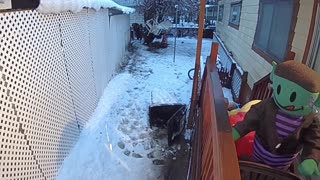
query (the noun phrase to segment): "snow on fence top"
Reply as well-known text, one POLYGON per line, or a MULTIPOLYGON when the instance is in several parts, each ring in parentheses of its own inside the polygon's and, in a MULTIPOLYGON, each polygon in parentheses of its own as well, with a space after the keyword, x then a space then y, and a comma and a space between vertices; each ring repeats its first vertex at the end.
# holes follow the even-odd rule
POLYGON ((51 13, 60 13, 65 11, 69 11, 69 10, 75 13, 81 11, 84 7, 91 8, 95 9, 97 11, 101 8, 111 8, 119 10, 127 14, 132 13, 136 10, 135 9, 119 5, 111 0, 41 0, 40 3, 39 7, 36 9, 41 13, 46 13, 44 14, 51 13))

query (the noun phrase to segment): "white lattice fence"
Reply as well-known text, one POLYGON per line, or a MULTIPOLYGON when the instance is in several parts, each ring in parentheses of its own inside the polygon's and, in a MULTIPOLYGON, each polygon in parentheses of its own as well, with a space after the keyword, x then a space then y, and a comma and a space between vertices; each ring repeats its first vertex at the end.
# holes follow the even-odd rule
POLYGON ((71 90, 73 97, 76 114, 77 121, 79 124, 80 128, 82 128, 87 120, 88 120, 96 105, 97 101, 97 96, 95 90, 95 82, 93 76, 93 72, 92 61, 90 55, 89 23, 89 19, 87 15, 87 11, 86 10, 76 14, 70 13, 65 13, 61 14, 61 22, 62 44, 68 73, 70 80, 71 90))
POLYGON ((101 96, 104 88, 108 82, 108 80, 112 75, 113 71, 109 70, 108 71, 108 66, 109 62, 107 61, 106 61, 105 57, 110 57, 109 53, 108 52, 108 44, 112 44, 113 45, 115 43, 111 43, 110 39, 108 39, 109 27, 109 21, 108 10, 106 9, 107 10, 102 10, 98 12, 93 11, 95 10, 90 10, 88 16, 90 19, 89 31, 90 37, 90 43, 93 48, 92 47, 91 54, 91 59, 94 59, 93 63, 94 69, 94 74, 96 82, 96 91, 98 96, 101 96))
MULTIPOLYGON (((56 15, 43 15, 33 11, 19 11, 0 13, 0 179, 54 179, 61 165, 76 141, 81 130, 95 108, 103 89, 111 78, 112 70, 107 68, 109 64, 113 67, 122 60, 123 54, 108 56, 112 48, 120 48, 114 52, 124 52, 126 40, 116 47, 109 42, 108 34, 110 34, 108 10, 104 10, 97 12, 86 9, 79 13, 75 14, 69 12, 56 15)), ((121 23, 129 28, 127 24, 128 15, 120 15, 124 20, 115 23, 121 23)), ((123 34, 117 37, 125 36, 123 34)))
POLYGON ((112 71, 117 68, 117 65, 115 61, 112 60, 117 59, 123 59, 125 53, 125 49, 122 47, 127 44, 128 44, 129 40, 129 18, 126 17, 128 16, 122 15, 119 15, 115 16, 111 16, 110 19, 110 28, 108 36, 108 40, 110 40, 110 42, 114 42, 113 45, 108 48, 109 50, 110 59, 113 61, 108 65, 110 65, 109 70, 112 71), (122 22, 123 23, 118 23, 118 22, 122 22))

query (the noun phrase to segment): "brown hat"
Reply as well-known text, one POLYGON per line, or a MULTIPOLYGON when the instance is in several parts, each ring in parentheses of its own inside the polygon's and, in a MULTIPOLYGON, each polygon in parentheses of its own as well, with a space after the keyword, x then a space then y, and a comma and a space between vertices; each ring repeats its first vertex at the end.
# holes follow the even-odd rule
POLYGON ((282 63, 278 64, 275 70, 275 74, 279 76, 295 83, 309 91, 313 93, 315 93, 320 92, 320 74, 314 71, 305 65, 296 61, 292 60, 288 61, 286 61, 282 63))

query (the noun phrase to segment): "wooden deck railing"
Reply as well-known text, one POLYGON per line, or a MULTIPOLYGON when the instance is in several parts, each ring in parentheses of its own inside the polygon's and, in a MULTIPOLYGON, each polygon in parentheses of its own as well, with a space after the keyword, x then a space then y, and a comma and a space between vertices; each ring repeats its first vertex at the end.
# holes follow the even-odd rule
POLYGON ((189 176, 189 180, 240 180, 240 172, 234 141, 232 135, 228 116, 221 85, 216 67, 216 56, 218 52, 218 43, 213 43, 213 47, 210 55, 207 59, 207 61, 203 76, 199 101, 197 109, 197 113, 195 113, 195 125, 192 147, 191 168, 189 176))
POLYGON ((244 90, 245 86, 247 83, 248 72, 246 71, 242 72, 237 68, 236 68, 233 75, 231 83, 231 91, 233 98, 235 102, 240 104, 243 105, 243 102, 242 102, 244 98, 244 90))
POLYGON ((271 82, 270 78, 270 74, 268 74, 261 79, 255 83, 254 84, 251 95, 250 99, 253 100, 257 99, 262 100, 266 99, 271 97, 273 93, 273 91, 271 87, 269 87, 269 85, 271 82))

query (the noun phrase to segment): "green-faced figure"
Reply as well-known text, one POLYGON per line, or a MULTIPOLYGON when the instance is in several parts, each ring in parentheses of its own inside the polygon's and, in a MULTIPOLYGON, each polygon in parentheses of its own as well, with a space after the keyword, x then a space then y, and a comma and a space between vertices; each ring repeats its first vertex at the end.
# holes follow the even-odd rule
POLYGON ((318 91, 319 87, 319 83, 315 82, 314 79, 309 80, 308 78, 320 76, 317 73, 311 70, 307 67, 298 63, 298 62, 293 61, 289 63, 283 63, 279 65, 273 62, 273 70, 271 75, 272 87, 274 91, 273 95, 275 102, 280 109, 289 114, 299 116, 305 116, 309 114, 314 110, 320 107, 320 94, 318 91), (296 71, 303 72, 298 74, 296 71))
POLYGON ((320 74, 316 72, 304 65, 296 61, 287 61, 279 64, 273 63, 273 69, 270 75, 270 80, 272 81, 273 97, 263 100, 259 103, 252 106, 250 110, 246 113, 245 119, 233 126, 232 131, 235 140, 240 138, 253 131, 255 132, 254 147, 253 157, 254 161, 268 165, 278 169, 287 170, 290 165, 300 154, 301 162, 298 167, 300 174, 307 176, 320 175, 320 171, 318 165, 320 162, 320 118, 319 110, 320 106, 320 74))
MULTIPOLYGON (((289 61, 278 65, 273 62, 273 70, 270 77, 272 82, 273 94, 274 101, 279 108, 286 113, 291 115, 298 116, 306 116, 310 114, 314 111, 317 112, 320 106, 320 79, 318 74, 310 69, 306 66, 299 63, 295 61, 289 61)), ((318 164, 318 160, 312 158, 308 159, 306 158, 298 167, 299 172, 303 175, 309 176, 314 175, 319 176, 320 174, 318 164)))

